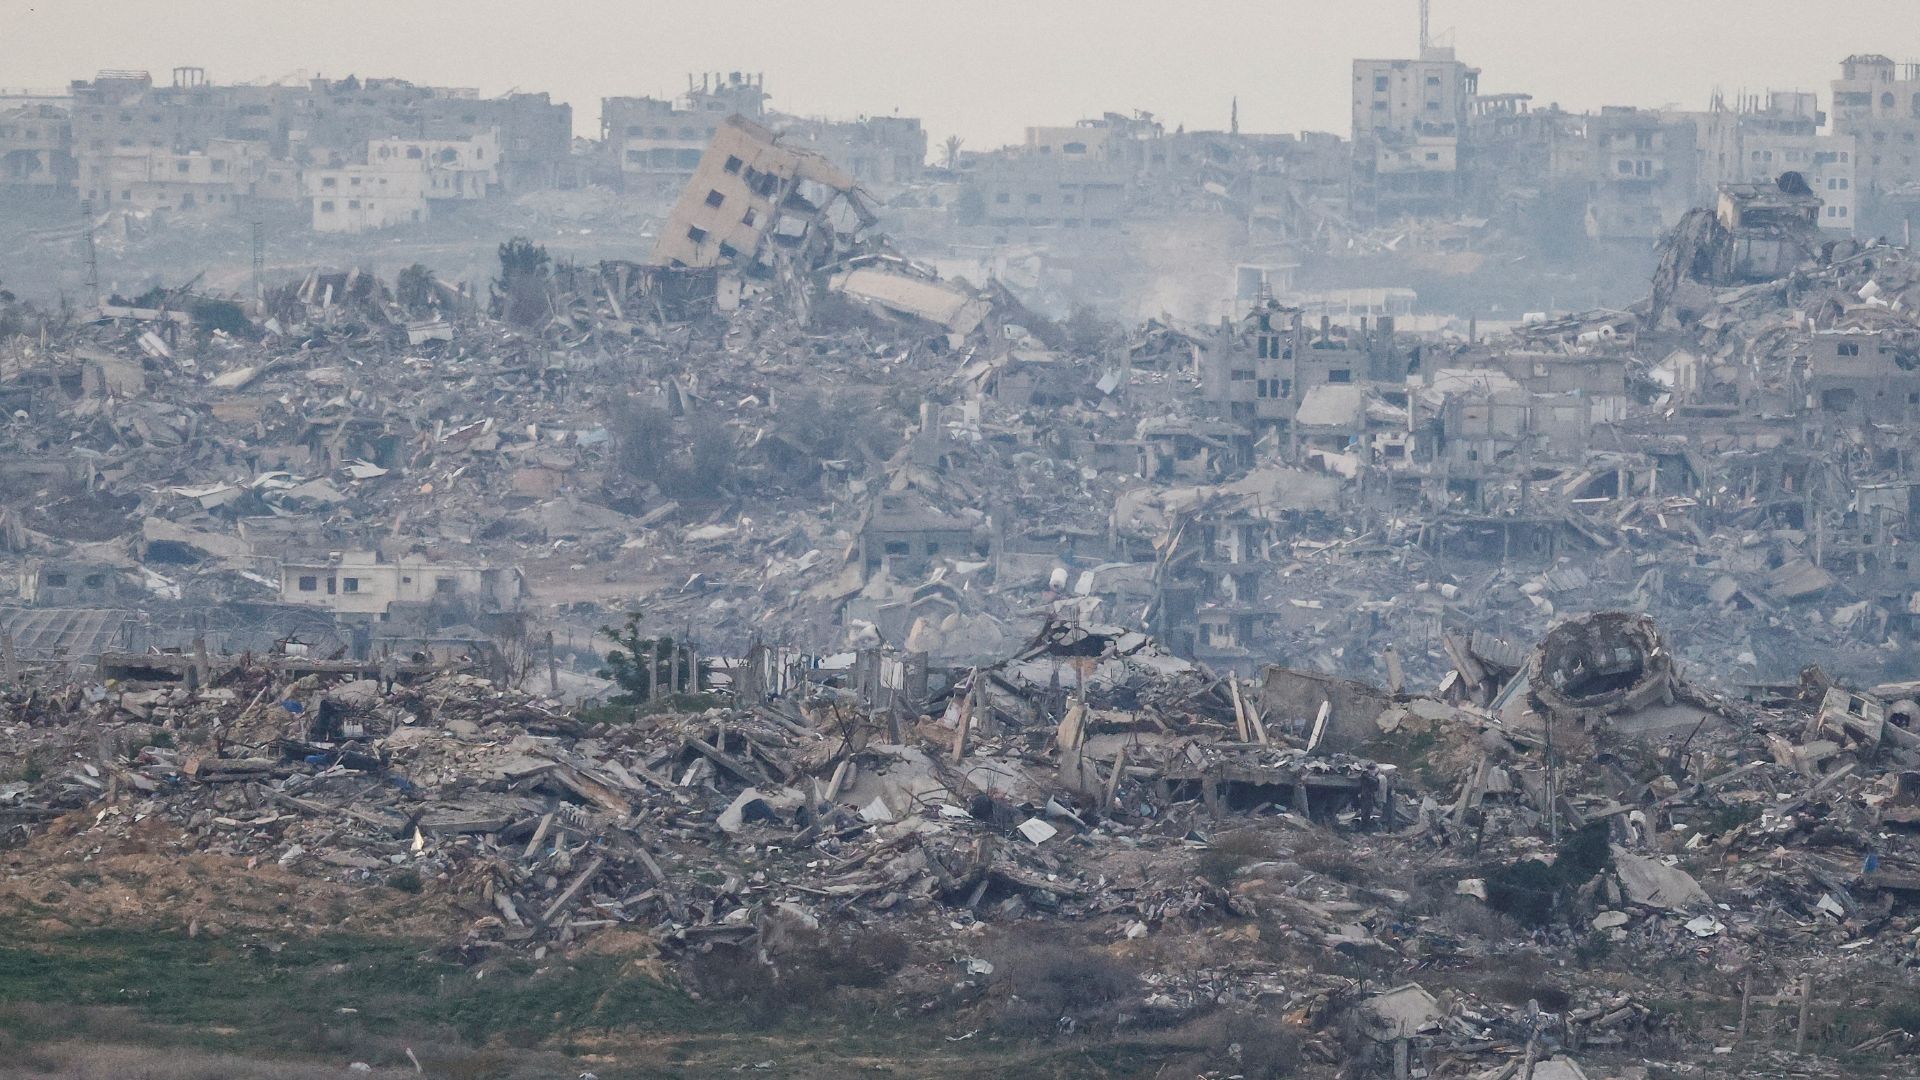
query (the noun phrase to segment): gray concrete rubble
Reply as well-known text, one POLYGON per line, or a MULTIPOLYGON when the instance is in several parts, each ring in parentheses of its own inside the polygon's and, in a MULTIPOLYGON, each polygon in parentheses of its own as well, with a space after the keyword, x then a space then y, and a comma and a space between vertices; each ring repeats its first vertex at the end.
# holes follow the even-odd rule
POLYGON ((1920 967, 1920 474, 1920 266, 1901 245, 1819 235, 1818 201, 1800 176, 1729 185, 1671 235, 1643 301, 1452 335, 1251 295, 1215 321, 1050 319, 999 279, 911 258, 884 233, 862 180, 781 132, 736 116, 717 123, 647 261, 558 259, 522 237, 503 242, 490 287, 319 268, 241 301, 190 285, 59 314, 8 301, 0 358, 0 749, 0 903, 77 925, 149 910, 141 882, 190 869, 233 886, 223 906, 180 884, 154 915, 200 931, 277 933, 291 918, 257 893, 384 900, 462 957, 566 954, 641 941, 692 986, 724 960, 766 982, 823 939, 900 942, 870 1012, 967 1018, 1033 1001, 1033 958, 1069 939, 1118 969, 1069 964, 1093 996, 1042 1018, 1049 1032, 1147 1040, 1212 1016, 1262 1016, 1316 1075, 1481 1078, 1839 1073, 1841 1059, 1910 1074, 1914 1015, 1891 1006, 1920 967))
MULTIPOLYGON (((1911 960, 1920 912, 1920 746, 1910 746, 1911 685, 1845 688, 1814 670, 1794 693, 1753 704, 1700 689, 1677 666, 1613 663, 1592 669, 1629 692, 1652 667, 1669 688, 1571 712, 1537 693, 1495 709, 1420 693, 1271 672, 1264 687, 1171 655, 1149 637, 1117 627, 1048 622, 1009 655, 901 689, 854 669, 819 670, 783 686, 776 658, 756 655, 753 698, 709 692, 711 702, 582 709, 487 679, 474 658, 326 659, 297 650, 254 655, 105 651, 91 676, 36 680, 7 691, 0 749, 35 771, 0 787, 10 889, 46 889, 42 876, 82 855, 107 876, 133 872, 158 842, 215 874, 264 864, 310 888, 384 887, 417 893, 453 946, 470 952, 588 948, 596 935, 638 931, 690 971, 712 950, 781 950, 792 933, 902 933, 930 955, 970 956, 969 936, 1025 925, 1102 940, 1157 942, 1166 959, 1144 968, 1141 1006, 1170 1015, 1232 1003, 1280 1006, 1327 1058, 1464 1076, 1583 1075, 1624 1062, 1711 1057, 1722 1035, 1693 1033, 1647 981, 1627 992, 1569 969, 1513 992, 1427 970, 1428 963, 1534 965, 1602 947, 1653 962, 1675 948, 1710 949, 1720 969, 1769 987, 1812 977, 1821 996, 1911 960), (1249 932, 1274 935, 1268 960, 1235 960, 1230 975, 1191 959, 1249 932), (1715 721, 1681 729, 1635 724, 1637 714, 1673 708, 1669 696, 1715 721)), ((1614 656, 1617 641, 1665 649, 1657 628, 1618 612, 1579 624, 1586 656, 1614 656)), ((249 933, 266 914, 240 903, 185 912, 195 932, 249 933)), ((1905 1047, 1895 1028, 1846 1036, 1879 1052, 1905 1047)), ((1517 686, 1534 658, 1504 671, 1489 662, 1479 676, 1517 686)), ((64 918, 85 923, 104 894, 76 898, 64 918)), ((1554 671, 1568 634, 1539 644, 1554 671)), ((1772 1032, 1797 1022, 1766 1013, 1772 1032)))

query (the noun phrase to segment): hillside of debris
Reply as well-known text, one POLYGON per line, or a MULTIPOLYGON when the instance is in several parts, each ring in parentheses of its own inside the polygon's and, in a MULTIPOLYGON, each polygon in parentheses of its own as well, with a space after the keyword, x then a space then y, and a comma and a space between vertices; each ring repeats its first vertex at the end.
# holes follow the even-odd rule
POLYGON ((206 1036, 245 987, 277 994, 247 1030, 310 1054, 423 1071, 410 1041, 550 1056, 473 1069, 501 1077, 555 1065, 637 1076, 663 1046, 694 1076, 739 1066, 830 1076, 833 1046, 871 1048, 876 1071, 1063 1075, 1551 1078, 1911 1074, 1920 888, 1920 742, 1911 424, 1920 401, 1920 274, 1905 247, 1822 237, 1805 182, 1743 185, 1669 235, 1649 299, 1630 310, 1533 315, 1497 337, 1322 315, 1262 298, 1211 326, 1040 319, 998 282, 951 279, 894 251, 854 178, 752 124, 727 121, 648 262, 559 260, 522 237, 503 242, 490 283, 321 269, 240 300, 184 285, 49 313, 10 300, 0 318, 0 833, 1 1000, 105 1009, 206 1036), (149 968, 194 972, 190 992, 169 996, 149 968))

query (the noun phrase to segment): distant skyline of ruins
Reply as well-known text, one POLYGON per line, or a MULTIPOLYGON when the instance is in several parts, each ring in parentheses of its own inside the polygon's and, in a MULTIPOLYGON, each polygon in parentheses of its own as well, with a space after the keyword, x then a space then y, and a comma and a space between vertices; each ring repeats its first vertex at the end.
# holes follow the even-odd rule
MULTIPOLYGON (((1354 58, 1411 56, 1418 50, 1416 0, 1273 4, 1201 0, 1178 7, 1135 0, 1054 0, 1028 5, 994 2, 921 9, 867 0, 779 5, 777 16, 743 21, 723 10, 661 10, 606 0, 579 0, 533 7, 492 0, 433 7, 341 0, 318 22, 309 8, 204 0, 161 20, 112 17, 124 0, 82 6, 0 0, 9 35, 0 86, 54 89, 101 69, 199 66, 216 82, 272 81, 296 75, 395 76, 430 84, 474 86, 484 94, 544 90, 573 105, 577 133, 595 134, 601 97, 681 92, 689 71, 763 71, 776 108, 805 115, 919 116, 936 142, 956 133, 974 150, 1019 142, 1027 125, 1068 123, 1108 111, 1147 110, 1172 128, 1225 129, 1236 97, 1243 131, 1347 130, 1349 64, 1354 58)), ((1812 9, 1775 0, 1681 4, 1621 0, 1603 5, 1552 0, 1434 0, 1433 33, 1483 72, 1482 92, 1519 92, 1578 111, 1613 104, 1702 109, 1712 95, 1800 89, 1820 93, 1822 109, 1841 58, 1876 51, 1901 61, 1920 57, 1920 24, 1901 0, 1851 0, 1812 9)))

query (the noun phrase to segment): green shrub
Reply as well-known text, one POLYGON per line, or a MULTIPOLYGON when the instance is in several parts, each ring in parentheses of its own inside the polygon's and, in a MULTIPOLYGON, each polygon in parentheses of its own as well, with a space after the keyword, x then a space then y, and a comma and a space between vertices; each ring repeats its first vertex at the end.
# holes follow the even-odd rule
POLYGON ((1199 874, 1214 885, 1225 888, 1246 866, 1276 857, 1277 849, 1269 838, 1253 831, 1240 831, 1216 837, 1199 857, 1197 867, 1199 874))
POLYGON ((1756 820, 1762 815, 1762 810, 1758 805, 1747 803, 1729 803, 1718 806, 1707 820, 1702 823, 1702 828, 1711 834, 1718 835, 1730 832, 1756 820))
POLYGON ((1563 840, 1556 860, 1551 864, 1529 859, 1485 871, 1488 906, 1529 926, 1545 926, 1572 916, 1570 901, 1574 892, 1611 865, 1608 824, 1604 820, 1586 826, 1563 840))
POLYGON ((844 990, 870 990, 881 986, 905 965, 912 949, 904 937, 894 932, 868 928, 836 932, 802 931, 788 936, 768 964, 753 950, 721 945, 688 956, 688 978, 704 997, 734 1006, 752 1027, 774 1026, 793 1009, 818 1008, 844 990))
POLYGON ((1079 1030, 1108 1019, 1138 987, 1138 976, 1107 954, 1093 948, 1078 948, 1023 937, 1006 942, 990 956, 995 966, 993 986, 1000 999, 993 1025, 1005 1034, 1030 1036, 1051 1032, 1079 1030))

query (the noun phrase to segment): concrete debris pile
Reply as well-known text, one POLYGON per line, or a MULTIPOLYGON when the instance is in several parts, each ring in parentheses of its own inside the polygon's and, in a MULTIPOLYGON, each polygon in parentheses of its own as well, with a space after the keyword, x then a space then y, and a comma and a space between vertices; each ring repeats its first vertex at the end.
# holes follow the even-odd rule
MULTIPOLYGON (((1735 191, 1669 240, 1670 268, 1647 305, 1522 322, 1509 342, 1422 344, 1405 356, 1392 333, 1342 339, 1276 306, 1222 336, 1202 362, 1240 370, 1203 375, 1202 396, 1219 396, 1236 424, 1210 434, 1221 447, 1270 430, 1282 441, 1281 461, 1342 481, 1318 507, 1303 506, 1304 485, 1289 480, 1284 496, 1201 502, 1165 533, 1157 632, 1184 652, 1222 665, 1261 656, 1330 673, 1425 684, 1460 667, 1466 639, 1536 640, 1559 616, 1624 605, 1660 620, 1702 677, 1728 691, 1790 682, 1810 662, 1862 683, 1905 677, 1919 565, 1910 556, 1912 481, 1900 449, 1920 395, 1920 274, 1906 248, 1879 242, 1817 240, 1804 194, 1776 186, 1735 191), (1267 357, 1318 349, 1333 358, 1273 363, 1267 357), (1272 404, 1273 389, 1291 390, 1299 407, 1272 404), (1363 370, 1375 373, 1366 393, 1350 393, 1363 370)), ((1270 464, 1259 460, 1227 483, 1249 484, 1270 464)))
POLYGON ((521 238, 500 245, 500 277, 489 286, 444 283, 417 265, 388 282, 362 270, 316 271, 247 304, 183 287, 112 300, 87 320, 39 318, 40 333, 9 338, 0 355, 0 401, 11 419, 0 433, 0 554, 15 668, 86 667, 105 649, 180 648, 205 638, 216 651, 265 651, 287 636, 364 657, 473 645, 523 660, 536 611, 558 638, 558 665, 580 692, 594 692, 598 629, 634 610, 736 657, 760 639, 859 648, 878 640, 953 663, 990 659, 1021 641, 1013 624, 1038 609, 1110 622, 1143 605, 1150 531, 1116 531, 1108 509, 1142 469, 1142 419, 1199 415, 1182 355, 1192 340, 1160 326, 1138 350, 1038 316, 999 284, 947 279, 891 253, 857 184, 830 164, 749 123, 728 122, 649 262, 558 263, 521 238))
POLYGON ((487 649, 519 680, 541 641, 574 695, 601 693, 598 630, 634 610, 714 657, 800 642, 829 656, 883 646, 966 668, 1007 655, 1034 613, 1149 632, 1177 655, 1250 679, 1268 662, 1405 689, 1460 675, 1471 695, 1483 657, 1461 668, 1468 641, 1535 641, 1562 615, 1626 606, 1662 622, 1704 680, 1766 687, 1812 663, 1863 683, 1897 676, 1920 569, 1905 551, 1912 513, 1901 455, 1882 449, 1919 387, 1916 276, 1903 247, 1845 242, 1798 255, 1805 199, 1787 189, 1732 191, 1711 219, 1738 265, 1678 256, 1693 284, 1746 275, 1679 304, 1526 319, 1509 338, 1445 340, 1262 301, 1213 328, 1043 319, 993 280, 976 287, 898 257, 869 226, 858 184, 767 133, 733 128, 708 153, 712 186, 677 210, 659 261, 556 265, 524 241, 504 244, 492 301, 411 270, 390 284, 362 272, 316 273, 271 293, 258 310, 176 289, 105 307, 101 319, 12 340, 0 366, 9 423, 0 436, 0 557, 17 582, 5 618, 18 666, 89 664, 102 648, 269 649, 277 638, 346 643, 351 655, 487 649), (723 239, 720 214, 749 205, 790 223, 723 239))
MULTIPOLYGON (((1090 942, 1135 966, 1123 997, 1160 1022, 1220 1009, 1269 1010, 1293 1024, 1308 1060, 1439 1076, 1630 1075, 1586 1068, 1713 1062, 1729 1045, 1751 1063, 1831 1010, 1827 998, 1880 986, 1913 961, 1920 928, 1920 740, 1914 683, 1850 690, 1812 669, 1789 695, 1738 703, 1693 685, 1657 627, 1628 613, 1566 621, 1522 656, 1487 642, 1459 646, 1487 693, 1485 705, 1273 668, 1258 683, 1215 674, 1123 629, 1050 621, 1014 653, 878 707, 837 675, 695 711, 578 710, 438 664, 109 653, 100 680, 11 692, 0 737, 33 773, 0 787, 9 871, 0 890, 36 910, 58 893, 62 920, 93 920, 156 851, 208 878, 239 872, 288 888, 405 898, 393 918, 428 919, 452 946, 477 959, 501 948, 575 949, 599 932, 643 933, 695 986, 718 955, 771 964, 817 935, 901 935, 950 987, 943 1009, 988 1010, 999 991, 981 941, 1040 929, 1090 942), (1701 1026, 1675 996, 1737 1002, 1741 1031, 1701 1026), (80 863, 113 889, 61 886, 80 863), (1611 979, 1613 967, 1645 973, 1628 989, 1611 979)), ((150 917, 222 933, 259 933, 286 917, 256 905, 151 899, 150 917)), ((1907 1052, 1905 1031, 1886 1021, 1813 1036, 1870 1057, 1907 1052)))
MULTIPOLYGON (((1046 1020, 1104 1030, 1225 1006, 1276 1011, 1309 1060, 1440 1076, 1577 1076, 1596 1059, 1767 1062, 1755 1028, 1805 1039, 1835 988, 1899 984, 1920 940, 1920 711, 1915 417, 1920 415, 1920 267, 1903 247, 1818 239, 1805 184, 1739 185, 1672 236, 1650 300, 1631 309, 1529 315, 1509 336, 1446 338, 1258 299, 1211 327, 1045 319, 999 284, 944 277, 891 251, 853 177, 754 124, 727 122, 659 236, 653 261, 558 265, 524 239, 505 243, 489 295, 426 275, 316 272, 250 305, 166 289, 7 339, 0 351, 0 559, 14 586, 0 617, 5 749, 22 765, 0 787, 11 869, 0 898, 87 918, 90 903, 137 906, 156 851, 207 874, 238 864, 269 886, 415 915, 472 955, 573 947, 598 931, 644 938, 695 984, 716 955, 769 971, 818 934, 910 938, 928 1009, 983 1010, 1019 996, 985 953, 1025 932, 1064 935, 1137 965, 1094 1004, 1046 1020), (1677 1004, 1742 998, 1737 1036, 1677 1004), (60 876, 77 860, 122 874, 99 898, 60 876), (1674 974, 1670 986, 1622 982, 1626 963, 1674 974)), ((1819 1047, 1904 1054, 1907 1021, 1876 1012, 1870 1028, 1814 1034, 1819 1047)), ((279 926, 265 891, 243 891, 223 923, 279 926)), ((209 899, 176 878, 194 920, 215 920, 209 899)))
MULTIPOLYGON (((750 939, 776 907, 995 913, 998 918, 1128 916, 1148 924, 1225 907, 1220 890, 1151 868, 1179 863, 1196 810, 1252 810, 1254 793, 1273 790, 1322 821, 1364 804, 1362 825, 1392 824, 1395 809, 1380 766, 1344 755, 1312 757, 1274 737, 1238 740, 1219 714, 1253 707, 1135 635, 1124 657, 1080 649, 1091 675, 1057 725, 1039 722, 1061 682, 1031 685, 1039 650, 947 690, 947 719, 878 712, 843 690, 819 690, 756 705, 589 724, 556 701, 498 688, 470 672, 429 664, 111 653, 102 660, 107 683, 20 691, 7 700, 9 749, 40 773, 3 791, 13 841, 102 844, 165 821, 179 846, 341 882, 430 883, 470 918, 467 943, 571 940, 597 927, 637 923, 682 943, 750 939), (1136 865, 1124 882, 1100 867, 1117 844, 1136 865)), ((1079 645, 1111 638, 1074 631, 1079 645)))
MULTIPOLYGON (((8 494, 0 535, 12 602, 27 607, 111 612, 140 632, 111 644, 186 646, 188 616, 214 611, 213 626, 259 622, 231 605, 268 605, 285 632, 313 630, 302 615, 407 617, 395 641, 462 628, 500 644, 530 585, 551 604, 611 601, 561 624, 583 675, 598 667, 588 642, 599 626, 670 582, 654 609, 664 619, 700 614, 706 641, 743 650, 766 610, 792 602, 793 634, 825 641, 864 575, 845 573, 862 538, 845 527, 873 501, 871 472, 902 450, 902 432, 947 419, 910 402, 955 378, 951 364, 1008 347, 999 326, 1010 310, 970 293, 935 323, 899 311, 834 310, 838 328, 823 334, 764 303, 717 315, 712 272, 628 265, 556 268, 543 314, 531 329, 463 308, 423 323, 370 274, 312 275, 267 314, 219 331, 165 309, 120 309, 6 358, 0 387, 11 420, 0 435, 0 480, 8 494), (894 409, 899 425, 851 423, 866 408, 894 409), (695 315, 719 336, 695 335, 685 312, 705 290, 695 315)), ((69 648, 73 634, 48 634, 14 652, 19 665, 92 663, 99 648, 69 648)), ((981 486, 956 479, 939 497, 979 502, 981 486)), ((965 549, 986 533, 974 510, 962 527, 965 549)), ((267 649, 271 634, 219 647, 267 649)), ((898 275, 865 265, 846 274, 898 275)))

